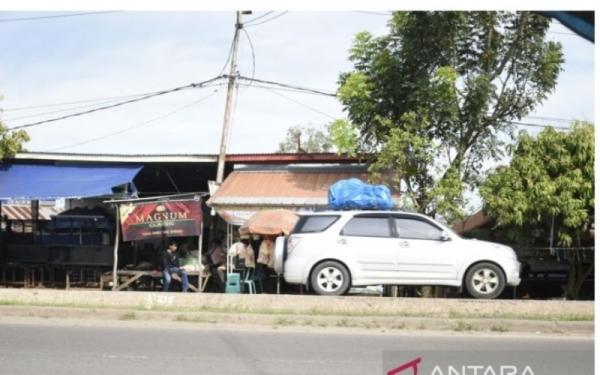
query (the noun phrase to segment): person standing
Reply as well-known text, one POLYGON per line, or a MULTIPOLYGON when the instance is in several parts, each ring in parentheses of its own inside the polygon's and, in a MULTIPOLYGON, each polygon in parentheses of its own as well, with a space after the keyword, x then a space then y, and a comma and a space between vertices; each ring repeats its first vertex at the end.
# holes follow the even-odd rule
POLYGON ((231 257, 237 256, 239 260, 244 262, 244 268, 255 268, 255 254, 250 242, 250 236, 247 234, 240 234, 240 241, 233 244, 228 251, 228 255, 231 257))
POLYGON ((255 278, 257 282, 257 293, 264 293, 264 281, 266 278, 268 272, 267 267, 274 268, 274 242, 273 237, 265 236, 261 242, 258 254, 256 268, 255 278))
POLYGON ((174 240, 170 240, 168 244, 168 248, 164 250, 162 255, 163 269, 163 291, 169 291, 169 287, 172 279, 171 274, 175 273, 181 278, 182 284, 182 292, 187 292, 189 285, 189 281, 187 272, 180 267, 179 262, 180 256, 177 252, 177 244, 174 240))

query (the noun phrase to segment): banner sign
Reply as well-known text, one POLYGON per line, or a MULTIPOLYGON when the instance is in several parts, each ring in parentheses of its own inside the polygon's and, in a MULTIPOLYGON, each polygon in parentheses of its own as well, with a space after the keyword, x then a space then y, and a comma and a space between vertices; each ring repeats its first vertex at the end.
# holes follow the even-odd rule
POLYGON ((120 206, 120 219, 124 241, 138 240, 167 237, 199 236, 201 232, 202 213, 200 201, 194 200, 186 201, 171 201, 146 203, 124 204, 120 206))

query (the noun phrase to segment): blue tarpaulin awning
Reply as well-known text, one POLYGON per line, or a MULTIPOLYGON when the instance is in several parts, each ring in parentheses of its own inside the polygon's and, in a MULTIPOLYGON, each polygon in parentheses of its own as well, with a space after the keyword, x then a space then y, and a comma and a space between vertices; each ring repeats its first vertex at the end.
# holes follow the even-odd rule
POLYGON ((116 166, 102 165, 61 165, 15 164, 0 164, 0 199, 26 199, 30 200, 39 199, 77 198, 107 196, 113 194, 112 188, 123 184, 130 183, 143 166, 136 165, 116 166))

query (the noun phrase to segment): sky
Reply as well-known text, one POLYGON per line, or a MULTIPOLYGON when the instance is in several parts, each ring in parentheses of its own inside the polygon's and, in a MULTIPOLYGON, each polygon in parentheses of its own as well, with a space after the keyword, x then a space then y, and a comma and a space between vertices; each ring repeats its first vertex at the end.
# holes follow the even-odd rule
MULTIPOLYGON (((62 12, 0 12, 0 94, 5 97, 0 103, 2 121, 10 127, 80 111, 117 101, 96 102, 22 109, 27 107, 153 92, 207 80, 219 74, 225 65, 234 31, 235 12, 174 12, 129 11, 18 22, 1 22, 12 18, 66 14, 62 12)), ((32 140, 25 147, 30 151, 137 154, 214 154, 218 152, 225 105, 226 87, 222 85, 178 92, 109 110, 46 124, 28 129, 32 140)), ((347 57, 355 34, 366 29, 377 36, 386 33, 388 16, 381 11, 363 12, 338 11, 328 12, 291 11, 266 23, 247 28, 254 51, 254 60, 249 41, 244 34, 240 34, 239 69, 241 75, 335 92, 340 74, 353 68, 347 57)), ((297 125, 323 126, 335 118, 344 117, 342 106, 335 98, 294 92, 269 90, 255 86, 240 86, 234 104, 234 114, 228 151, 232 153, 259 153, 276 151, 288 128, 297 125)), ((565 62, 555 92, 523 122, 568 126, 564 121, 548 121, 537 117, 594 121, 594 45, 575 35, 558 23, 553 21, 548 38, 563 43, 565 62)), ((246 21, 265 14, 261 11, 245 17, 246 21)), ((255 22, 260 22, 282 12, 278 11, 255 22)), ((529 127, 527 131, 535 133, 541 129, 529 127)))

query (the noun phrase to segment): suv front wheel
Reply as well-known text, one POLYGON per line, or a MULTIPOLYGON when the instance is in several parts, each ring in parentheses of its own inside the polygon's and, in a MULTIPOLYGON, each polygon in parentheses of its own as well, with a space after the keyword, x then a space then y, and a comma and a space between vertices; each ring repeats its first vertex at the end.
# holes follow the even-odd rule
POLYGON ((334 261, 326 261, 316 266, 312 272, 310 277, 312 289, 319 295, 342 295, 350 288, 350 275, 346 268, 338 262, 334 261))
POLYGON ((506 283, 503 271, 499 267, 494 264, 486 262, 476 264, 470 268, 465 277, 465 285, 468 292, 472 297, 480 299, 492 299, 497 297, 501 294, 505 287, 506 283))

